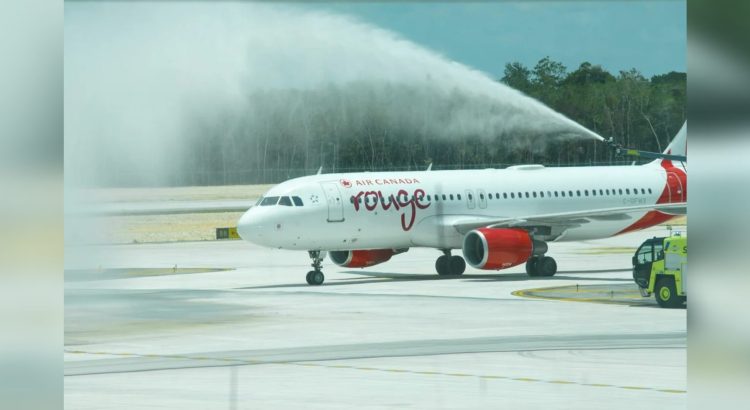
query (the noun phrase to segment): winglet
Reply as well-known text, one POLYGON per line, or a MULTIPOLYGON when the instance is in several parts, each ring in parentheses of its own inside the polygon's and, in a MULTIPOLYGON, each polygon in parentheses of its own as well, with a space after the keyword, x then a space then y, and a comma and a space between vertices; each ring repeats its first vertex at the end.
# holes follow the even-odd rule
POLYGON ((316 173, 316 175, 318 175, 322 174, 323 166, 321 166, 316 173))
POLYGON ((433 163, 430 163, 426 170, 427 171, 431 171, 433 163))

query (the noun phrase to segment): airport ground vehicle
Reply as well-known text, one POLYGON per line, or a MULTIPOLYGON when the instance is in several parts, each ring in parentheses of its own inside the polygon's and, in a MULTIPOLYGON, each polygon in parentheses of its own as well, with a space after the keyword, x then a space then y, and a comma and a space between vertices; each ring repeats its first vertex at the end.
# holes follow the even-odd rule
POLYGON ((653 293, 660 307, 669 308, 681 307, 687 301, 687 236, 679 233, 668 237, 656 237, 646 240, 638 249, 633 257, 633 277, 640 290, 642 296, 647 297, 653 293))

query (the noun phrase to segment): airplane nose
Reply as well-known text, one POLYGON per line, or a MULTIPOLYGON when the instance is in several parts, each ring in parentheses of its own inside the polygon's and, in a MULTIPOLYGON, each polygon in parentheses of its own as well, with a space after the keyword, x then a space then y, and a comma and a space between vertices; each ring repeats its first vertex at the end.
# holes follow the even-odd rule
POLYGON ((262 238, 262 224, 253 208, 251 208, 242 215, 237 224, 237 232, 242 239, 249 242, 257 243, 262 238))

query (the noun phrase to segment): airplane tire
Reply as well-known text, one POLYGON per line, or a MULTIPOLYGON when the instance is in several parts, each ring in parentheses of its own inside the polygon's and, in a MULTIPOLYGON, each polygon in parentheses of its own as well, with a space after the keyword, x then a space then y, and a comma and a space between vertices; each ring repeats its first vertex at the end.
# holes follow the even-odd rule
POLYGON ((668 276, 666 277, 662 277, 657 280, 655 288, 655 296, 658 303, 662 308, 680 308, 684 302, 683 297, 680 297, 677 293, 675 285, 674 278, 668 276))
POLYGON ((466 262, 461 256, 455 255, 450 257, 448 265, 449 265, 450 274, 455 275, 461 275, 464 273, 466 266, 466 262))
POLYGON ((557 266, 556 261, 551 257, 546 256, 539 258, 536 264, 536 269, 539 276, 549 277, 554 276, 557 270, 557 266))
POLYGON ((435 266, 438 275, 442 276, 446 276, 451 274, 451 257, 446 255, 441 255, 443 256, 438 257, 436 261, 435 266))
POLYGON ((526 271, 529 276, 534 277, 539 276, 537 268, 539 258, 535 257, 532 257, 527 260, 526 265, 526 271))
POLYGON ((314 286, 321 285, 324 281, 325 278, 323 273, 319 271, 311 271, 307 273, 306 278, 307 283, 314 286))

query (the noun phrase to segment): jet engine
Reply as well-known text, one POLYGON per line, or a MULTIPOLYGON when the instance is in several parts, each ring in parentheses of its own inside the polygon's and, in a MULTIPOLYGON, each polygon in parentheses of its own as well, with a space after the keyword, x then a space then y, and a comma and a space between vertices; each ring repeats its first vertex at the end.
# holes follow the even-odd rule
POLYGON ((533 240, 526 230, 511 228, 481 228, 470 231, 465 237, 463 243, 463 254, 466 262, 475 268, 489 270, 497 270, 504 269, 524 263, 533 255, 545 254, 547 247, 546 242, 533 240))
POLYGON ((376 249, 374 250, 361 250, 339 251, 329 251, 330 259, 338 266, 353 268, 362 268, 371 266, 388 261, 393 255, 404 252, 409 249, 398 250, 390 249, 376 249))

